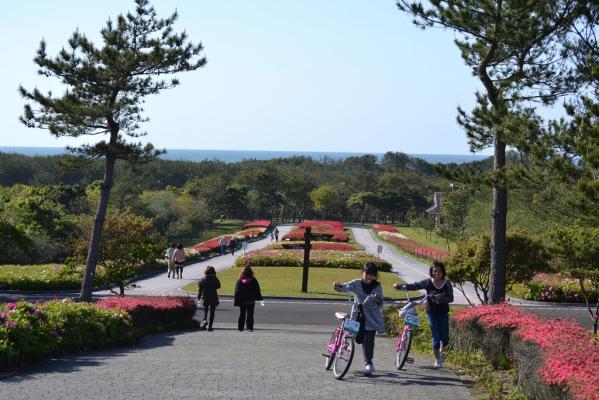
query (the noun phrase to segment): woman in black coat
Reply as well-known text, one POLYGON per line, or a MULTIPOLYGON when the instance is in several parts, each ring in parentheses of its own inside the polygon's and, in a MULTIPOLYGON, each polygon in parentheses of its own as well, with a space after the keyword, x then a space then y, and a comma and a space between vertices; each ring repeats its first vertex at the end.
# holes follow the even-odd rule
POLYGON ((205 329, 208 323, 208 331, 213 331, 212 327, 214 319, 216 306, 219 304, 219 300, 217 291, 221 286, 219 279, 216 276, 216 272, 213 266, 207 266, 205 270, 205 275, 202 279, 198 281, 198 302, 203 298, 204 314, 204 318, 202 322, 202 329, 205 329), (209 310, 210 314, 209 322, 207 323, 209 310))
POLYGON ((238 327, 239 331, 244 331, 244 324, 250 332, 253 332, 255 302, 263 300, 261 293, 259 282, 255 278, 252 269, 249 267, 244 267, 240 275, 235 288, 234 306, 240 307, 240 313, 238 321, 238 327))

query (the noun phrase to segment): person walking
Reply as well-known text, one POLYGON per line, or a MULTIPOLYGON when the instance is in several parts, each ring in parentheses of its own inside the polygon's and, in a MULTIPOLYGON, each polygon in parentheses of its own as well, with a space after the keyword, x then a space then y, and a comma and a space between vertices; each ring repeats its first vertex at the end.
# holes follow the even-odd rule
POLYGON ((198 281, 198 304, 203 300, 204 316, 201 326, 202 330, 206 329, 206 325, 208 331, 213 331, 213 325, 215 314, 215 310, 219 303, 218 293, 217 291, 222 286, 219 280, 216 276, 216 272, 214 266, 207 266, 204 273, 204 277, 198 281))
POLYGON ((279 235, 279 231, 278 228, 275 227, 274 231, 275 241, 279 242, 278 241, 279 235))
POLYGON ((253 270, 248 266, 243 268, 243 269, 236 284, 234 300, 234 306, 240 308, 240 314, 238 320, 238 327, 239 331, 243 331, 245 326, 251 332, 253 332, 254 322, 254 316, 255 302, 264 300, 261 294, 260 286, 257 280, 254 276, 253 270))
POLYGON ((363 265, 361 279, 356 279, 346 283, 333 282, 333 286, 336 291, 345 292, 353 292, 356 296, 362 312, 364 316, 364 335, 362 345, 365 365, 364 370, 364 375, 372 375, 375 370, 373 360, 374 354, 375 336, 377 331, 381 334, 385 332, 383 315, 382 311, 383 305, 383 293, 381 284, 377 281, 378 274, 378 270, 375 264, 371 263, 367 263, 363 265))
POLYGON ((172 273, 173 280, 175 277, 175 266, 173 256, 176 249, 176 247, 175 243, 171 243, 169 248, 165 251, 165 256, 167 260, 167 277, 170 278, 172 273))
POLYGON ((186 259, 185 251, 184 250, 182 244, 178 243, 176 250, 174 251, 173 258, 175 266, 176 277, 179 279, 182 279, 182 275, 183 265, 185 263, 186 259))
POLYGON ((232 255, 234 256, 234 255, 238 241, 237 237, 233 235, 229 242, 229 248, 232 255))
POLYGON ((219 243, 221 256, 222 255, 224 255, 226 251, 227 244, 227 240, 225 236, 221 236, 219 243))
POLYGON ((432 296, 427 299, 426 311, 432 335, 432 348, 435 359, 434 368, 441 368, 444 360, 442 349, 447 346, 449 338, 449 321, 448 317, 449 309, 449 303, 454 302, 453 289, 452 285, 446 277, 446 270, 444 264, 438 261, 434 261, 429 269, 429 278, 410 284, 401 284, 397 283, 392 286, 399 290, 426 290, 427 294, 432 296))

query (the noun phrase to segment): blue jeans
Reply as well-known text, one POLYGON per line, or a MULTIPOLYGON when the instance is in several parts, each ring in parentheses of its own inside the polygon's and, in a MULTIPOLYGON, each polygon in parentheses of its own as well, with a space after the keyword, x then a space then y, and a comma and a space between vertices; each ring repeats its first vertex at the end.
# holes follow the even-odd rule
POLYGON ((448 314, 440 315, 433 315, 427 314, 428 320, 430 325, 432 336, 432 349, 440 349, 442 343, 444 348, 448 344, 449 334, 449 327, 448 314))

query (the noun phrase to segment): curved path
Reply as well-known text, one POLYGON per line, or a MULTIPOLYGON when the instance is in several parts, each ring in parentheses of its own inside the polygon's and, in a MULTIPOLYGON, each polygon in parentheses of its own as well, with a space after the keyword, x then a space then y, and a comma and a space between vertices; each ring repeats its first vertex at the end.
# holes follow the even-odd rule
MULTIPOLYGON (((355 239, 360 245, 364 246, 365 250, 373 254, 377 254, 377 248, 380 244, 383 248, 381 258, 389 262, 392 266, 392 271, 398 275, 403 280, 407 282, 412 282, 421 280, 429 277, 429 265, 402 254, 386 243, 375 239, 374 235, 370 229, 362 228, 352 228, 355 239)), ((463 294, 454 286, 454 304, 469 304, 463 294)), ((478 299, 472 285, 465 285, 464 288, 469 299, 473 302, 478 299)))

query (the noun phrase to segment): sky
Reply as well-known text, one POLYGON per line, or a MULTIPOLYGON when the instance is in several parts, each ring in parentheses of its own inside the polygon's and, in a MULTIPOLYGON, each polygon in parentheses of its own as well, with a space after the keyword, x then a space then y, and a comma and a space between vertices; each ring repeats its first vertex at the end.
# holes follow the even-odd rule
MULTIPOLYGON (((470 152, 464 132, 456 122, 457 105, 469 110, 474 104, 474 91, 481 87, 461 59, 450 31, 436 29, 423 31, 413 25, 410 18, 397 9, 393 0, 364 1, 360 0, 225 0, 154 0, 153 4, 159 16, 166 17, 176 9, 180 15, 174 30, 187 32, 192 42, 202 42, 208 62, 204 68, 179 75, 181 85, 146 99, 145 114, 151 120, 143 125, 148 134, 142 141, 151 141, 157 148, 186 149, 315 151, 340 152, 374 152, 399 151, 415 154, 466 154, 470 152)), ((24 102, 17 90, 20 83, 26 88, 59 93, 64 89, 57 81, 39 76, 32 60, 42 38, 46 39, 48 55, 55 56, 76 28, 100 45, 99 32, 108 19, 134 9, 134 1, 116 0, 90 1, 65 0, 16 2, 0 0, 0 45, 3 55, 0 59, 0 115, 4 123, 0 131, 0 146, 44 146, 61 147, 89 142, 98 138, 56 138, 44 130, 27 128, 18 121, 24 102)))

